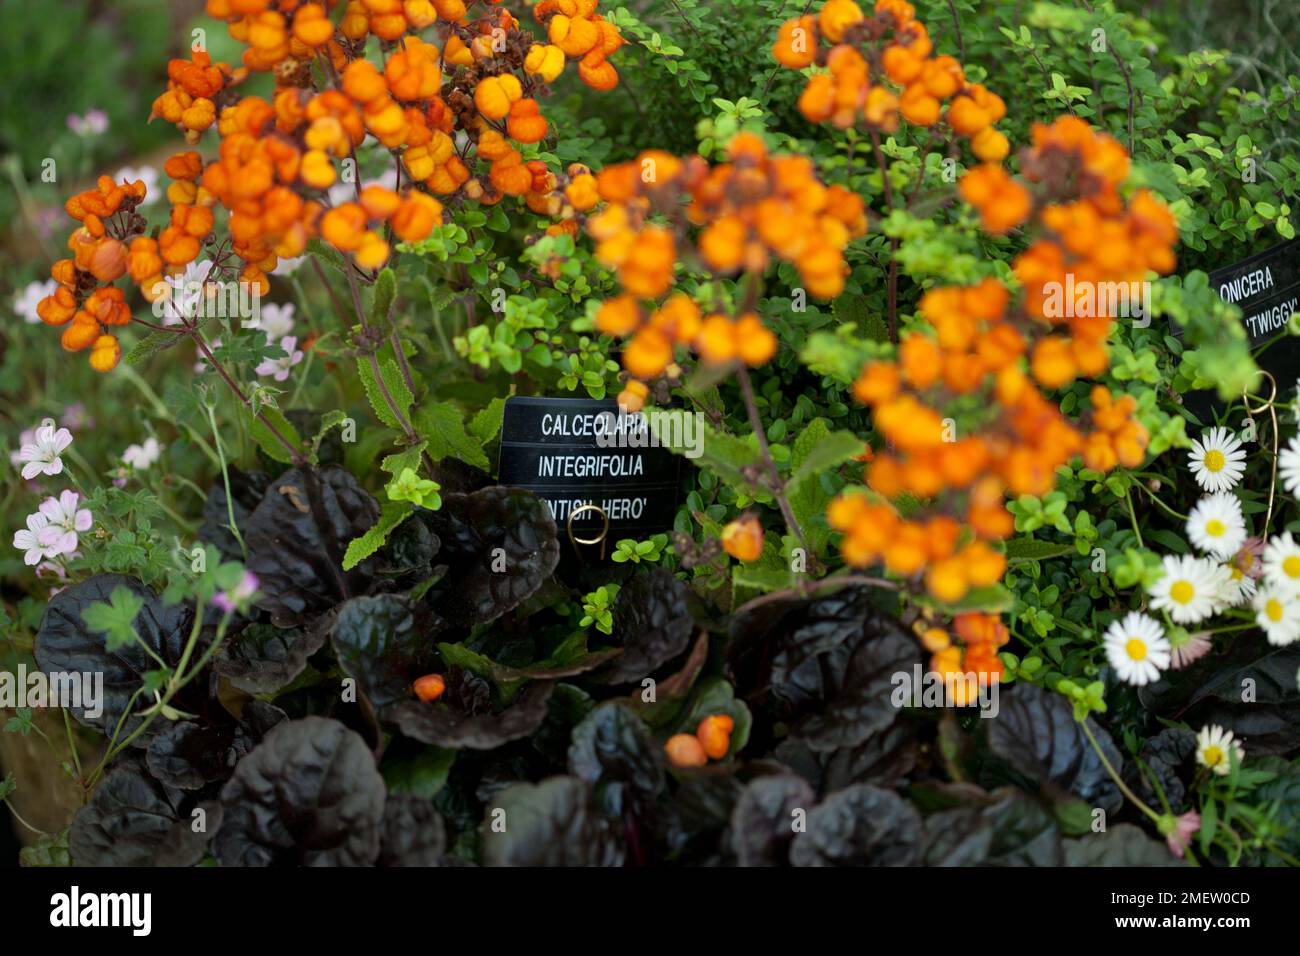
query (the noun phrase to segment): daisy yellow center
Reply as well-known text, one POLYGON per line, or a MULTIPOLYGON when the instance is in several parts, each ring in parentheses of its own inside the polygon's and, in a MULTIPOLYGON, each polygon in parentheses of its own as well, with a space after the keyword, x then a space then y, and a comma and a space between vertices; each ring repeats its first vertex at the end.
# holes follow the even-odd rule
POLYGON ((1269 599, 1265 605, 1265 611, 1266 615, 1271 621, 1276 622, 1280 621, 1283 616, 1283 606, 1277 599, 1269 599))
POLYGON ((1207 534, 1212 537, 1221 537, 1227 530, 1223 522, 1217 519, 1210 519, 1207 523, 1205 527, 1207 534))
POLYGON ((1208 471, 1215 472, 1221 471, 1226 462, 1224 454, 1221 450, 1216 449, 1212 449, 1206 452, 1203 461, 1205 467, 1208 471))
POLYGON ((1207 766, 1215 766, 1222 762, 1224 758, 1224 753, 1222 749, 1216 745, 1210 745, 1205 748, 1203 756, 1204 761, 1207 766))
POLYGON ((1294 578, 1300 577, 1300 556, 1293 555, 1286 558, 1282 563, 1282 568, 1287 577, 1294 578))
POLYGON ((1176 602, 1180 604, 1187 604, 1195 597, 1195 588, 1191 583, 1185 580, 1179 580, 1173 584, 1170 590, 1170 597, 1176 602))
POLYGON ((1137 638, 1132 638, 1126 644, 1125 648, 1126 652, 1130 658, 1135 661, 1141 661, 1145 659, 1147 655, 1147 648, 1144 642, 1137 638))
POLYGON ((1244 579, 1244 574, 1237 566, 1232 566, 1230 570, 1230 578, 1235 582, 1240 581, 1244 579))

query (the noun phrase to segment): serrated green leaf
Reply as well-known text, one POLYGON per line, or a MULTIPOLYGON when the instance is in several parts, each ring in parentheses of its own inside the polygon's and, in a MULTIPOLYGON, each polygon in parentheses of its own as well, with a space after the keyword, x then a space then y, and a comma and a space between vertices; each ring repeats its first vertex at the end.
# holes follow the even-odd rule
POLYGON ((125 357, 124 361, 129 365, 139 364, 158 352, 164 351, 174 346, 187 337, 184 333, 165 331, 154 331, 136 343, 131 350, 125 357))
POLYGON ((252 436, 262 450, 272 459, 284 463, 292 463, 292 457, 288 450, 275 436, 267 424, 273 427, 296 448, 302 449, 303 442, 299 433, 278 409, 270 405, 262 405, 260 417, 255 417, 245 405, 241 407, 252 436))
POLYGON ((486 470, 490 468, 490 464, 479 442, 467 432, 461 410, 451 402, 426 403, 417 413, 414 426, 420 437, 426 441, 429 453, 436 461, 448 457, 456 457, 467 463, 486 470))
POLYGON ((358 362, 358 372, 370 405, 376 416, 383 424, 398 430, 403 430, 402 420, 408 418, 414 399, 394 359, 378 359, 373 363, 363 356, 358 362), (389 402, 380 386, 381 379, 398 411, 389 402), (374 372, 377 364, 379 369, 379 376, 374 372))
POLYGON ((389 534, 414 512, 414 508, 409 502, 399 501, 390 501, 381 506, 379 517, 375 525, 349 543, 342 562, 343 570, 348 571, 373 554, 385 543, 389 534))
POLYGON ((1060 543, 1044 541, 1028 537, 1019 537, 1006 542, 1006 556, 1009 563, 1046 560, 1075 552, 1074 543, 1060 543))
POLYGON ((504 413, 504 399, 498 397, 491 400, 488 405, 477 413, 471 420, 469 424, 469 432, 483 444, 487 444, 499 434, 502 425, 504 413))
POLYGON ((382 328, 387 327, 389 313, 396 296, 397 286, 395 274, 391 268, 385 267, 380 272, 374 284, 371 302, 370 317, 371 324, 382 328))

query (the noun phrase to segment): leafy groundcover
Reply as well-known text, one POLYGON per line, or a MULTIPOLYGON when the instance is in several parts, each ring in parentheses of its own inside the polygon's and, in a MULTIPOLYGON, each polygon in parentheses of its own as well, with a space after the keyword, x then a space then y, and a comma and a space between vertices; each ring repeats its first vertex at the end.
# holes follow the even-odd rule
POLYGON ((1300 864, 1300 480, 1296 111, 1298 10, 1293 3, 950 0, 125 0, 1 3, 0 166, 0 794, 27 866, 1267 866, 1300 864), (534 434, 514 414, 599 405, 630 417, 534 434), (566 519, 587 499, 609 504, 604 535, 566 519))

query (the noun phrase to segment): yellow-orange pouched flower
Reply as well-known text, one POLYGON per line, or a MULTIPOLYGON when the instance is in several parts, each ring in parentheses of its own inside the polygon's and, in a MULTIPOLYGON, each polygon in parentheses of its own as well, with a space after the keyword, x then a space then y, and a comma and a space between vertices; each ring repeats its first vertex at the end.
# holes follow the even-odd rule
POLYGON ((724 550, 733 557, 743 562, 751 562, 758 559, 762 554, 764 543, 763 529, 757 517, 749 512, 728 523, 722 530, 722 542, 724 550))
POLYGON ((726 757, 730 749, 731 735, 734 729, 734 719, 727 714, 714 714, 701 720, 696 731, 696 736, 707 756, 714 760, 720 760, 726 757))

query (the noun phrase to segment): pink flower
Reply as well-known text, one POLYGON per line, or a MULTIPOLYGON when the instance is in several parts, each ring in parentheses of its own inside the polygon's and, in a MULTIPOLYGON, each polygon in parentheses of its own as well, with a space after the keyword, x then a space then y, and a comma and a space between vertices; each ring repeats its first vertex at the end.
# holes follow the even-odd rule
POLYGON ((51 476, 61 473, 64 467, 60 455, 72 443, 72 434, 65 428, 57 428, 52 420, 47 419, 36 431, 32 442, 23 444, 19 452, 18 462, 23 464, 22 477, 26 480, 31 480, 39 474, 51 476))
POLYGON ((1180 816, 1163 818, 1169 822, 1169 828, 1165 834, 1168 847, 1171 853, 1178 858, 1183 858, 1186 850, 1190 845, 1191 839, 1199 830, 1201 823, 1201 817, 1194 811, 1189 811, 1180 816))
POLYGON ((78 548, 78 534, 89 531, 93 525, 93 516, 89 509, 77 509, 81 497, 76 491, 64 490, 58 499, 48 497, 40 506, 40 512, 49 524, 36 535, 40 544, 50 556, 72 553, 78 548))
POLYGON ((26 517, 26 529, 20 530, 15 533, 13 539, 13 546, 18 549, 24 551, 24 563, 29 566, 37 566, 53 553, 40 541, 41 533, 48 527, 48 520, 44 514, 37 512, 26 517))
POLYGON ((285 381, 289 376, 291 368, 302 361, 304 353, 296 348, 296 336, 285 336, 280 340, 279 346, 287 355, 278 359, 264 359, 257 367, 255 371, 258 376, 273 376, 276 381, 285 381))
POLYGON ((212 598, 212 603, 227 614, 245 609, 257 590, 259 582, 257 577, 251 572, 245 571, 241 580, 232 590, 219 592, 212 598))
POLYGON ((1176 670, 1186 667, 1209 652, 1211 648, 1211 642, 1208 632, 1197 632, 1189 635, 1186 641, 1181 644, 1171 644, 1171 655, 1170 668, 1176 670))
POLYGON ((106 113, 100 109, 91 109, 83 116, 75 114, 69 114, 67 118, 68 128, 78 135, 84 136, 95 135, 100 135, 107 131, 109 124, 109 119, 106 113))

